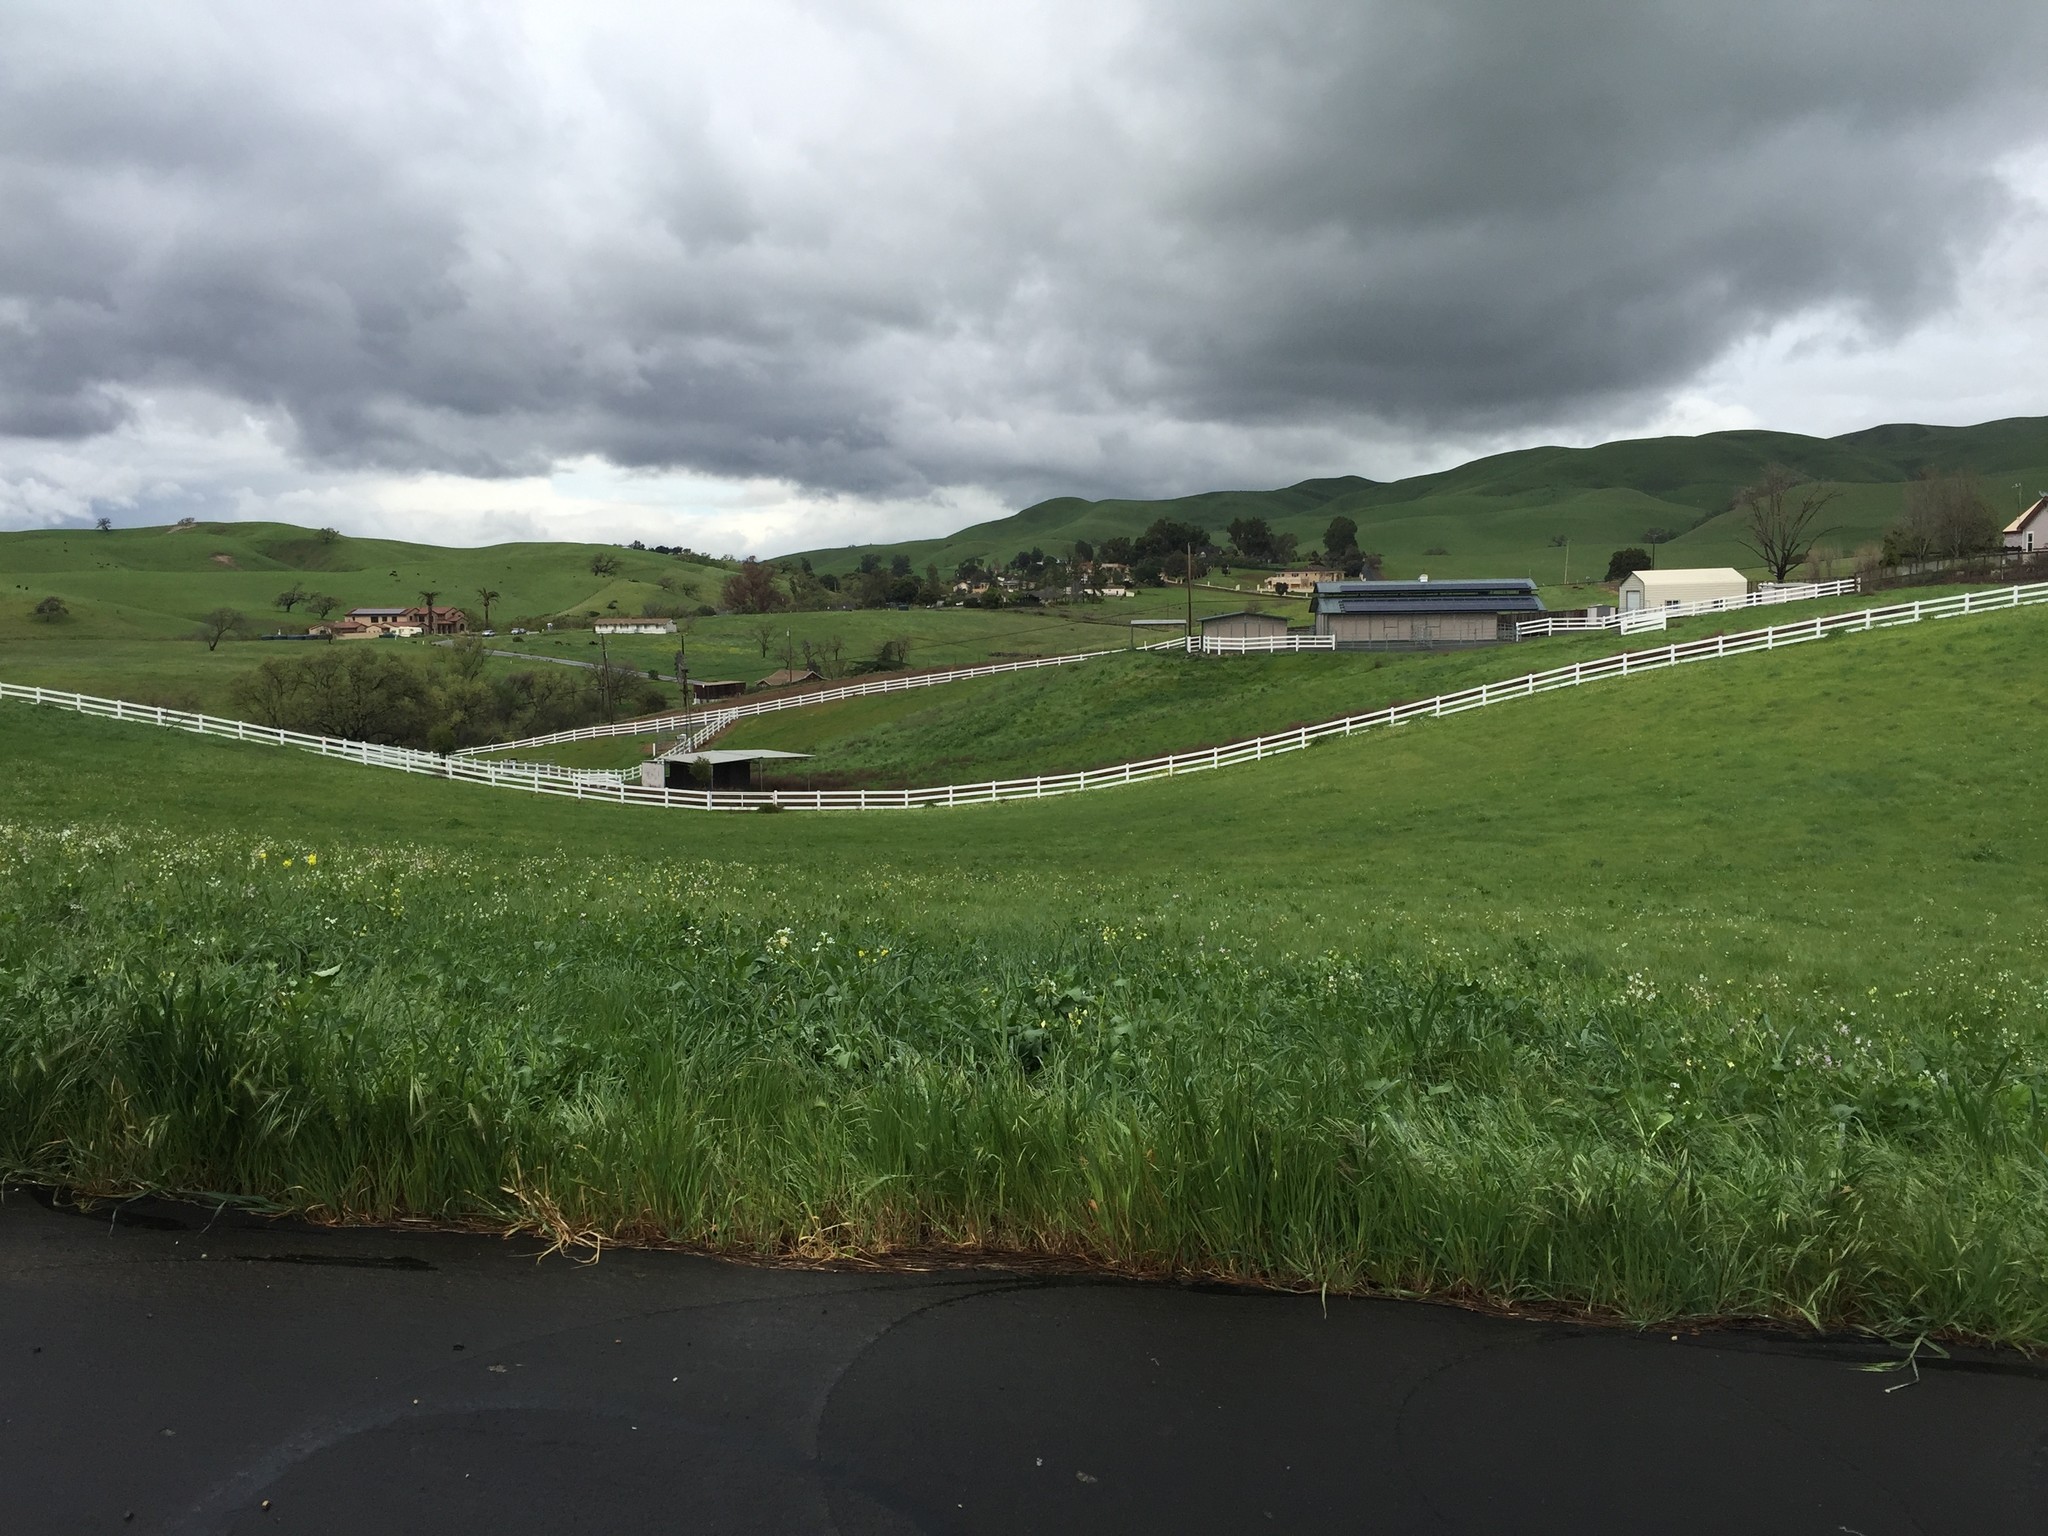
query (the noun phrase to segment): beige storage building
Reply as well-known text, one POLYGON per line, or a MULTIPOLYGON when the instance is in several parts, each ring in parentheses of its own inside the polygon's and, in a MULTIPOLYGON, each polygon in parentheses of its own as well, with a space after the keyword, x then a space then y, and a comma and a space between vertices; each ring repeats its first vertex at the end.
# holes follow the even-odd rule
POLYGON ((1250 611, 1239 611, 1200 617, 1197 621, 1204 639, 1216 638, 1237 639, 1279 637, 1288 633, 1288 623, 1284 616, 1250 611))
POLYGON ((1342 581, 1318 585, 1311 603, 1315 633, 1334 637, 1337 649, 1448 648, 1514 640, 1516 621, 1545 612, 1533 582, 1525 579, 1431 581, 1425 577, 1415 581, 1342 581))
POLYGON ((1748 582, 1741 572, 1732 568, 1663 569, 1638 570, 1619 584, 1619 608, 1624 613, 1659 609, 1673 605, 1702 602, 1714 599, 1743 599, 1749 592, 1748 582))

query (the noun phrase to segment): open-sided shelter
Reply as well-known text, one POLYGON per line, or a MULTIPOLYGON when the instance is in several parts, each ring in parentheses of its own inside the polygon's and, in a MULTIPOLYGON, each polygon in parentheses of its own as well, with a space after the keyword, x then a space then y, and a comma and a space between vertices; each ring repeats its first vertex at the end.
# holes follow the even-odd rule
POLYGON ((764 749, 715 749, 666 754, 658 760, 641 764, 642 787, 679 789, 697 787, 690 768, 701 764, 709 768, 711 790, 751 790, 753 765, 757 762, 806 759, 810 754, 764 749))

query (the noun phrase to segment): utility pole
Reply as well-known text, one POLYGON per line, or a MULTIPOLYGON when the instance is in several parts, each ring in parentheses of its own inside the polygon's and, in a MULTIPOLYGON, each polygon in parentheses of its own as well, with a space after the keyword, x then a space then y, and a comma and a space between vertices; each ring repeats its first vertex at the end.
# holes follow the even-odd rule
POLYGON ((1567 588, 1570 584, 1569 579, 1569 540, 1567 539, 1564 545, 1564 579, 1563 583, 1567 588))
POLYGON ((612 680, 608 660, 608 646, 606 632, 600 628, 596 631, 601 653, 600 684, 600 698, 607 725, 613 722, 612 693, 612 680))
POLYGON ((1186 609, 1185 646, 1190 655, 1194 652, 1194 644, 1192 624, 1193 557, 1192 543, 1187 546, 1184 580, 1187 603, 1186 609))

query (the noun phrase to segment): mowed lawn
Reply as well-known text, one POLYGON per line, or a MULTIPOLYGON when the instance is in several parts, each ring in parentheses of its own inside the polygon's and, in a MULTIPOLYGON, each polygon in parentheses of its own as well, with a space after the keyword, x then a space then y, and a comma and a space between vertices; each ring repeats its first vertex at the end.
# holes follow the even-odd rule
POLYGON ((0 705, 0 764, 11 786, 0 883, 0 1164, 91 1188, 204 1188, 357 1219, 409 1214, 691 1242, 735 1252, 1037 1251, 1133 1270, 1560 1304, 1627 1318, 1748 1314, 1822 1326, 2048 1341, 2048 952, 2041 819, 2013 814, 2048 790, 2048 685, 2027 671, 2048 638, 2048 614, 2026 611, 1854 636, 1416 723, 1243 768, 1043 803, 910 813, 718 815, 580 804, 363 770, 299 755, 0 705))

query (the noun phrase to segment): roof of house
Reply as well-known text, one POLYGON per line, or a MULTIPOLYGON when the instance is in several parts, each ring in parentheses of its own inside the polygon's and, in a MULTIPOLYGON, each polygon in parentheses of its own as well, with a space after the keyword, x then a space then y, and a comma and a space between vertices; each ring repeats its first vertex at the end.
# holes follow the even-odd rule
POLYGON ((401 617, 416 611, 410 608, 398 607, 359 607, 348 610, 348 616, 354 618, 374 618, 401 617))
POLYGON ((2044 494, 2003 529, 2005 533, 2021 533, 2038 517, 2048 510, 2048 494, 2044 494))
POLYGON ((774 760, 807 759, 810 754, 767 749, 716 749, 705 751, 665 753, 663 760, 671 762, 717 764, 774 760))
POLYGON ((1676 586, 1693 584, 1705 579, 1740 582, 1747 588, 1747 578, 1735 568, 1709 568, 1644 569, 1633 572, 1628 579, 1639 579, 1646 591, 1661 586, 1676 586))
POLYGON ((762 679, 761 687, 783 686, 805 681, 820 680, 820 674, 810 668, 800 670, 784 668, 772 672, 762 679))
POLYGON ((1420 612, 1453 613, 1545 612, 1533 581, 1525 579, 1492 580, 1396 581, 1346 581, 1318 583, 1311 605, 1317 614, 1396 615, 1420 612))
POLYGON ((1228 619, 1251 618, 1270 621, 1284 627, 1287 622, 1286 616, 1255 610, 1237 610, 1198 616, 1197 623, 1203 625, 1228 619))

